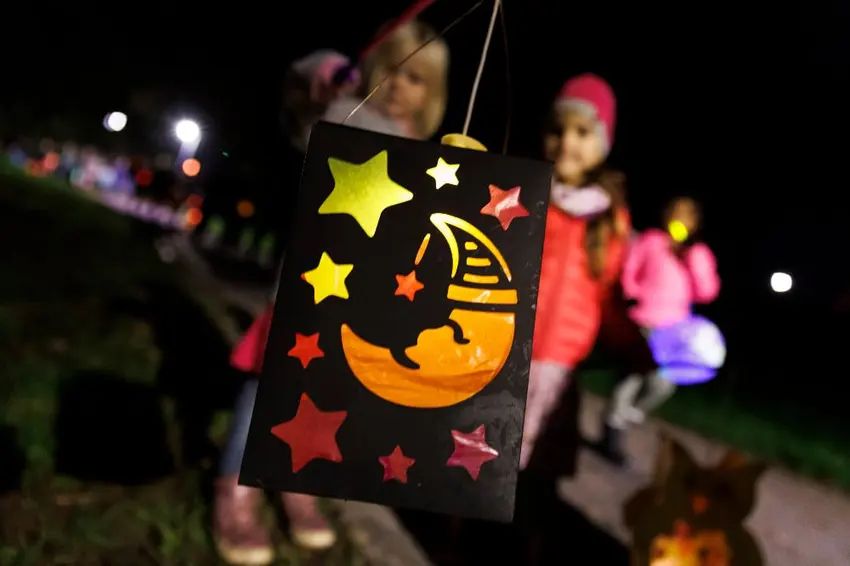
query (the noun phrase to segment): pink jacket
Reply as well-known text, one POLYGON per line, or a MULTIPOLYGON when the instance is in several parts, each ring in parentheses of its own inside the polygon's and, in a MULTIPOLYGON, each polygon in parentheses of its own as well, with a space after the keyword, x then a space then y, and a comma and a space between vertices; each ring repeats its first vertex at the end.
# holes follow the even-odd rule
POLYGON ((630 309, 629 314, 636 323, 643 327, 652 328, 676 323, 689 315, 692 303, 705 303, 713 301, 719 293, 720 280, 716 270, 716 259, 707 245, 698 243, 691 246, 680 260, 673 251, 671 238, 667 233, 657 229, 650 229, 643 233, 630 245, 621 277, 622 288, 626 297, 637 300, 637 305, 630 309))

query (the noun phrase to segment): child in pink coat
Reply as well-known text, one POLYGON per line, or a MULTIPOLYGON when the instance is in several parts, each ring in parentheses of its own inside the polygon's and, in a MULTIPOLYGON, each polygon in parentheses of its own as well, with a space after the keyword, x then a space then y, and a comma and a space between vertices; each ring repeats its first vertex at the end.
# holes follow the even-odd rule
MULTIPOLYGON (((692 199, 680 197, 673 200, 665 211, 666 230, 650 229, 641 234, 630 244, 621 276, 621 284, 624 296, 632 305, 627 312, 646 337, 653 329, 677 323, 689 316, 693 303, 711 303, 717 296, 721 287, 714 255, 706 244, 694 240, 700 226, 701 214, 698 204, 692 199)), ((622 462, 623 457, 619 444, 620 432, 633 423, 641 423, 645 418, 646 414, 664 403, 675 391, 675 383, 664 378, 662 371, 657 370, 645 374, 633 373, 621 382, 615 390, 606 420, 605 439, 606 456, 617 462, 622 462)))
POLYGON ((621 277, 621 282, 625 296, 637 302, 629 311, 631 318, 642 327, 650 329, 677 323, 690 314, 692 303, 709 303, 718 296, 720 285, 714 255, 706 244, 700 242, 692 243, 694 231, 698 230, 700 213, 697 205, 691 198, 677 198, 668 207, 666 217, 668 230, 650 229, 641 234, 630 246, 621 277))

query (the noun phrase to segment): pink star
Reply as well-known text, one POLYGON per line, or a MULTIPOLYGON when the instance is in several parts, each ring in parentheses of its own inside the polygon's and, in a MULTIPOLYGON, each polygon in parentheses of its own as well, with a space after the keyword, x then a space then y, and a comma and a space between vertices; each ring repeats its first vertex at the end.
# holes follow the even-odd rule
POLYGON ((292 470, 295 474, 313 459, 323 459, 335 462, 342 462, 342 457, 336 439, 336 433, 347 416, 347 411, 326 412, 319 410, 313 402, 306 394, 302 394, 295 416, 291 419, 274 426, 271 430, 272 434, 290 446, 291 453, 292 470))
POLYGON ((473 480, 477 480, 480 473, 481 465, 498 457, 498 452, 485 442, 485 428, 483 424, 468 434, 452 429, 451 434, 455 445, 454 450, 446 465, 465 468, 473 480))
POLYGON ((378 459, 384 469, 383 481, 396 480, 403 484, 407 484, 407 476, 408 468, 415 464, 415 459, 407 457, 403 454, 401 447, 397 445, 390 455, 378 457, 378 459))
POLYGON ((502 189, 495 185, 489 185, 490 201, 479 211, 483 214, 491 215, 497 218, 504 230, 508 229, 513 219, 523 217, 529 216, 529 212, 521 203, 519 199, 521 187, 517 186, 507 190, 502 189))

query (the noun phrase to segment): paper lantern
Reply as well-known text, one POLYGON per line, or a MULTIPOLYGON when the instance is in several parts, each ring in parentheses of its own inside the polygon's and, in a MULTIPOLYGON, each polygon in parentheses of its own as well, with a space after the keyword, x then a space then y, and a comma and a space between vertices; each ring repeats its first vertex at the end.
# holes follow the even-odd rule
POLYGON ((692 314, 678 323, 668 326, 654 329, 649 335, 649 343, 655 359, 659 365, 663 376, 677 384, 686 385, 702 383, 713 379, 724 362, 726 355, 725 339, 716 325, 704 317, 692 314))
POLYGON ((286 253, 240 480, 249 485, 499 520, 512 518, 529 367, 535 305, 551 173, 550 164, 461 147, 404 139, 321 122, 311 132, 298 198, 295 224, 286 253))

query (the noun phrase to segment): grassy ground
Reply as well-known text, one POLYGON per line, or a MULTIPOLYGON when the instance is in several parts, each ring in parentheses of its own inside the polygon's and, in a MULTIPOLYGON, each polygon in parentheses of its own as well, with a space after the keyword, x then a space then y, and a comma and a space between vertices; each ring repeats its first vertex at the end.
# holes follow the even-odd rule
MULTIPOLYGON (((223 440, 239 376, 228 375, 228 345, 198 299, 185 291, 178 274, 157 259, 149 228, 108 211, 58 182, 26 178, 0 161, 0 407, 0 564, 201 564, 217 562, 208 533, 210 492, 218 448, 223 440)), ((277 540, 282 563, 357 563, 350 545, 344 544, 322 557, 300 554, 279 533, 277 540)), ((270 506, 269 521, 281 519, 270 506)))
MULTIPOLYGON (((850 491, 850 445, 847 441, 846 425, 818 414, 802 405, 783 405, 777 402, 761 403, 734 395, 725 379, 719 378, 704 385, 680 388, 672 398, 658 410, 658 415, 664 419, 755 455, 768 461, 784 465, 803 474, 835 484, 850 491)), ((583 386, 600 395, 609 395, 616 382, 617 375, 610 370, 597 369, 584 371, 580 377, 583 386)))

